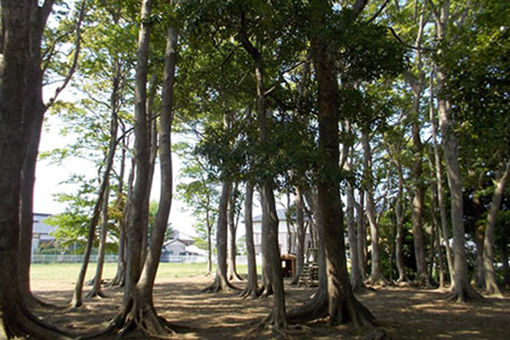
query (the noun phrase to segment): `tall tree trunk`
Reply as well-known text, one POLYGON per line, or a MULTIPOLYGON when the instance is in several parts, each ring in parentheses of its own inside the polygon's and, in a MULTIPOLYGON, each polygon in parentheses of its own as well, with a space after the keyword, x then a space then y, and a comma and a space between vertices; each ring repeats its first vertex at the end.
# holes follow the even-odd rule
POLYGON ((118 285, 123 287, 125 283, 127 266, 127 218, 129 214, 129 205, 128 203, 132 194, 136 164, 134 159, 132 159, 132 163, 130 171, 128 178, 128 188, 126 196, 128 198, 124 204, 120 226, 119 248, 118 259, 117 272, 114 279, 112 281, 112 286, 118 285))
POLYGON ((210 220, 211 219, 210 214, 209 203, 209 199, 208 199, 206 211, 206 217, 207 239, 207 248, 208 252, 207 261, 207 274, 210 275, 212 274, 212 255, 213 251, 212 246, 212 224, 210 220))
POLYGON ((298 186, 296 189, 296 196, 295 200, 296 210, 296 227, 297 231, 296 246, 296 271, 293 279, 291 284, 297 284, 299 279, 302 274, 303 269, 304 265, 305 243, 306 235, 306 229, 304 221, 304 215, 303 196, 300 188, 298 186))
POLYGON ((223 290, 231 290, 236 288, 230 284, 227 277, 227 228, 228 230, 227 211, 228 203, 232 189, 232 180, 226 179, 223 183, 222 191, 220 197, 218 211, 218 218, 216 231, 217 265, 217 269, 214 281, 210 286, 205 289, 205 291, 216 292, 223 290))
POLYGON ((502 164, 504 168, 503 173, 498 170, 495 185, 495 189, 492 198, 491 206, 487 217, 487 221, 485 229, 485 234, 483 246, 484 254, 483 260, 485 279, 485 289, 488 294, 502 296, 501 292, 497 284, 494 265, 494 231, 496 220, 500 207, 506 184, 510 178, 510 161, 506 161, 506 166, 504 162, 502 164))
POLYGON ((362 141, 364 162, 365 190, 365 196, 367 208, 367 215, 370 227, 371 241, 371 273, 368 282, 373 285, 386 284, 386 281, 382 275, 380 259, 379 242, 379 233, 376 218, 376 213, 373 192, 372 156, 368 133, 365 129, 362 132, 362 141))
MULTIPOLYGON (((142 23, 139 38, 139 52, 138 59, 135 116, 139 120, 135 120, 135 146, 137 155, 142 150, 148 152, 141 158, 137 158, 137 176, 131 201, 130 218, 128 228, 128 264, 124 299, 121 311, 115 321, 116 325, 121 327, 121 335, 133 329, 137 329, 147 336, 165 336, 173 333, 168 324, 163 318, 157 315, 153 302, 153 287, 159 263, 172 201, 172 184, 173 180, 171 152, 171 133, 173 117, 172 106, 177 43, 178 35, 176 30, 173 26, 173 17, 167 29, 166 40, 165 63, 163 78, 162 96, 159 137, 160 141, 159 157, 161 177, 160 198, 147 255, 142 268, 138 268, 142 253, 140 248, 142 241, 141 230, 135 230, 137 225, 132 222, 147 223, 144 219, 145 207, 133 205, 137 202, 141 204, 147 202, 146 197, 148 190, 147 180, 151 179, 149 145, 147 130, 151 126, 146 119, 144 102, 148 51, 149 27, 142 23)), ((142 19, 150 16, 151 4, 150 0, 144 0, 142 4, 142 19)))
POLYGON ((245 219, 246 241, 247 254, 248 268, 248 282, 246 287, 241 296, 245 297, 258 298, 258 293, 257 271, 256 262, 255 251, 253 235, 253 220, 252 216, 253 202, 253 190, 254 190, 252 182, 247 182, 246 185, 245 212, 245 219))
POLYGON ((36 304, 47 305, 34 297, 30 289, 30 269, 32 249, 33 201, 36 166, 40 139, 44 115, 50 105, 54 103, 58 95, 68 84, 76 69, 80 51, 81 33, 81 26, 85 12, 85 2, 82 2, 77 18, 75 34, 75 49, 72 64, 63 82, 46 106, 43 102, 42 90, 43 74, 41 67, 41 45, 44 26, 54 1, 47 1, 46 9, 32 16, 29 29, 30 39, 30 58, 27 78, 34 89, 25 98, 25 110, 33 112, 33 121, 29 124, 25 124, 24 136, 28 136, 27 151, 23 164, 21 188, 20 232, 19 265, 18 277, 22 296, 28 306, 36 304))
POLYGON ((107 188, 109 183, 109 178, 113 165, 117 143, 118 118, 116 109, 112 107, 112 113, 110 125, 110 131, 111 137, 108 152, 106 159, 104 172, 102 177, 97 199, 93 208, 92 215, 90 220, 86 246, 83 261, 77 280, 74 290, 71 302, 71 308, 77 308, 83 304, 82 294, 85 277, 95 237, 95 233, 96 227, 99 221, 100 214, 103 203, 108 192, 107 188))
POLYGON ((413 95, 413 100, 412 109, 410 113, 412 125, 413 155, 414 159, 411 171, 411 175, 414 180, 414 187, 411 192, 412 196, 412 232, 416 265, 417 268, 415 280, 419 285, 426 286, 430 285, 429 276, 427 272, 425 257, 425 245, 423 233, 423 223, 424 201, 426 187, 423 181, 423 144, 421 140, 420 111, 421 98, 424 86, 424 73, 422 69, 421 46, 425 22, 424 18, 425 12, 425 4, 423 2, 419 17, 418 31, 414 46, 415 50, 416 67, 418 72, 417 79, 407 72, 405 73, 406 79, 411 87, 413 95))
MULTIPOLYGON (((363 278, 361 274, 360 267, 359 258, 358 241, 356 233, 355 223, 354 216, 354 208, 355 203, 354 194, 354 188, 352 184, 348 182, 347 187, 347 204, 346 211, 347 227, 349 242, 349 251, 351 262, 351 284, 354 291, 364 286, 363 282, 363 278)), ((350 159, 347 163, 347 171, 353 171, 352 158, 353 158, 352 149, 351 150, 351 155, 350 159)))
POLYGON ((396 226, 395 257, 397 269, 399 276, 396 283, 406 282, 408 279, 405 270, 403 251, 404 227, 404 220, 405 204, 403 198, 403 185, 402 181, 399 181, 399 184, 396 202, 395 212, 396 216, 396 226))
POLYGON ((318 263, 318 270, 319 284, 309 301, 300 306, 289 311, 288 316, 292 322, 303 322, 325 317, 328 315, 328 284, 323 232, 324 228, 321 226, 324 222, 321 216, 321 210, 319 209, 318 194, 316 190, 308 190, 303 194, 311 209, 314 214, 310 214, 309 219, 313 215, 316 222, 310 225, 310 229, 315 228, 317 236, 317 241, 313 246, 316 250, 317 259, 313 259, 318 263))
POLYGON ((40 51, 43 31, 54 1, 46 1, 40 8, 36 1, 12 1, 2 0, 1 5, 3 44, 3 69, 0 87, 0 155, 2 162, 0 169, 0 239, 0 266, 2 270, 0 277, 0 329, 1 335, 10 338, 18 336, 23 337, 63 339, 63 333, 45 324, 29 311, 21 294, 19 272, 24 269, 19 263, 21 222, 22 176, 24 163, 28 155, 28 145, 36 139, 32 135, 39 119, 38 115, 42 113, 36 108, 42 104, 42 77, 40 51))
POLYGON ((108 182, 107 184, 107 188, 105 192, 105 196, 102 203, 102 222, 99 241, 97 263, 95 276, 93 280, 93 285, 91 291, 87 295, 87 297, 107 297, 101 290, 102 276, 103 271, 106 248, 106 242, 108 226, 108 215, 109 193, 108 182))
POLYGON ((510 288, 510 271, 508 251, 507 249, 508 245, 508 230, 504 230, 503 233, 502 237, 500 239, 499 245, 500 255, 500 259, 502 263, 503 273, 503 284, 506 289, 510 288))
MULTIPOLYGON (((288 322, 285 307, 285 299, 279 246, 278 245, 278 229, 279 221, 277 216, 275 199, 273 189, 274 187, 273 178, 267 175, 262 180, 260 184, 261 188, 262 214, 262 234, 267 236, 267 241, 265 249, 267 254, 266 258, 269 262, 271 274, 271 284, 274 295, 272 311, 268 319, 269 324, 278 329, 285 329, 288 322)), ((252 58, 254 62, 257 96, 257 114, 259 129, 259 141, 263 149, 269 144, 266 107, 265 98, 263 58, 259 51, 250 41, 247 33, 246 20, 243 12, 241 15, 241 26, 239 32, 239 38, 242 45, 252 58)))
MULTIPOLYGON (((439 287, 445 287, 444 272, 444 266, 443 253, 441 248, 440 237, 440 229, 437 216, 438 209, 437 206, 437 188, 433 182, 431 182, 430 187, 432 195, 431 202, 432 228, 436 235, 435 240, 431 245, 431 252, 437 254, 438 260, 438 267, 437 278, 439 282, 439 287)), ((433 157, 429 152, 428 155, 429 166, 431 173, 430 175, 433 176, 434 166, 433 161, 433 157)))
MULTIPOLYGON (((442 141, 446 163, 451 199, 451 216, 453 231, 453 248, 455 273, 451 299, 460 302, 464 302, 468 300, 479 296, 472 288, 469 283, 467 263, 465 248, 465 231, 463 217, 463 202, 462 191, 463 187, 457 152, 457 140, 454 134, 454 123, 451 118, 451 106, 448 100, 441 95, 446 83, 446 74, 442 65, 439 64, 437 68, 438 104, 439 123, 442 134, 442 141)), ((436 23, 437 37, 439 42, 443 41, 446 34, 446 27, 448 23, 450 2, 449 0, 445 0, 440 8, 440 13, 436 19, 436 23)), ((438 51, 439 56, 443 54, 443 48, 439 46, 438 51)))
POLYGON ((431 95, 429 111, 429 118, 431 125, 431 129, 434 154, 434 164, 437 186, 437 194, 438 206, 440 214, 441 232, 442 239, 441 243, 445 248, 446 257, 451 285, 454 283, 454 264, 449 241, 448 224, 445 204, 444 199, 443 181, 442 177, 440 149, 437 140, 436 124, 433 101, 434 94, 433 79, 433 74, 431 71, 430 80, 430 89, 431 95))
MULTIPOLYGON (((343 214, 341 204, 339 182, 335 175, 339 170, 339 129, 338 112, 339 108, 338 83, 334 59, 328 49, 328 42, 323 35, 317 33, 311 37, 311 53, 319 91, 319 113, 318 117, 319 129, 319 151, 322 156, 322 175, 318 177, 318 188, 319 208, 322 221, 321 225, 323 236, 327 275, 328 311, 329 323, 333 325, 351 321, 358 327, 367 324, 371 324, 374 318, 368 310, 354 297, 349 280, 345 255, 343 214)), ((326 15, 326 11, 320 11, 316 20, 322 21, 326 15)))
POLYGON ((295 235, 292 229, 293 222, 291 214, 290 193, 291 192, 286 192, 287 203, 285 217, 286 215, 286 226, 287 230, 286 241, 286 250, 285 250, 287 254, 291 254, 293 253, 293 249, 292 244, 295 239, 295 235))
POLYGON ((227 222, 228 222, 228 232, 229 236, 228 239, 229 245, 228 245, 227 276, 228 280, 242 281, 242 279, 237 272, 236 267, 236 254, 237 250, 236 243, 236 236, 237 226, 235 220, 236 213, 235 208, 236 203, 237 199, 237 183, 236 183, 229 198, 227 222))
POLYGON ((360 188, 359 193, 360 198, 358 203, 355 202, 355 206, 357 211, 357 219, 358 249, 359 266, 361 277, 364 279, 367 275, 367 257, 366 234, 365 213, 364 204, 365 198, 364 190, 360 188))

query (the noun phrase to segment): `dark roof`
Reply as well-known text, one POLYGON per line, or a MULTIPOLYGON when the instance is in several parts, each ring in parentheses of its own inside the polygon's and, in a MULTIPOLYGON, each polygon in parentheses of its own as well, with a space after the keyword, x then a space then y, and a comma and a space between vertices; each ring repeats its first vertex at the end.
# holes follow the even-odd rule
MULTIPOLYGON (((281 221, 286 221, 286 210, 282 209, 278 209, 277 212, 278 220, 281 221)), ((252 218, 253 222, 261 222, 262 220, 262 215, 258 215, 252 218)))

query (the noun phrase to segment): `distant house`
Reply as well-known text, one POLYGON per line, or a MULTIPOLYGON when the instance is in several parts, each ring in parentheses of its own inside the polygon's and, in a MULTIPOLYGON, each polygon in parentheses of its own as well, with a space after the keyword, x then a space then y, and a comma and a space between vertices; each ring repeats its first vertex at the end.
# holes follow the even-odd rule
MULTIPOLYGON (((283 254, 287 253, 288 234, 287 221, 285 210, 279 209, 277 212, 279 222, 278 231, 278 240, 280 251, 283 254)), ((260 254, 262 251, 261 247, 262 233, 262 216, 258 215, 253 218, 253 232, 255 252, 256 254, 260 254)), ((295 255, 296 251, 296 226, 294 220, 294 224, 290 226, 291 236, 291 242, 290 253, 295 255)), ((308 245, 311 240, 311 236, 307 228, 307 232, 305 236, 305 246, 308 245)))
POLYGON ((172 239, 164 243, 163 248, 165 252, 169 255, 187 255, 186 252, 186 244, 182 241, 178 239, 172 239))
POLYGON ((43 221, 52 215, 48 214, 40 213, 33 213, 33 221, 32 244, 32 255, 43 243, 51 243, 55 241, 55 237, 51 235, 51 232, 55 231, 56 227, 48 225, 43 221))
POLYGON ((200 249, 192 243, 194 243, 191 237, 183 233, 177 231, 174 236, 174 237, 163 244, 163 251, 168 255, 179 255, 183 256, 194 255, 204 255, 208 253, 204 250, 200 249))

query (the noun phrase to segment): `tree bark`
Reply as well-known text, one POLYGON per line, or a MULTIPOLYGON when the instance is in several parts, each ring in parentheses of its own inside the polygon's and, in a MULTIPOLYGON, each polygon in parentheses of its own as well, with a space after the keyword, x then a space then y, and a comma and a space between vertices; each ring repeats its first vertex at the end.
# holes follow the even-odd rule
POLYGON ((430 80, 430 90, 431 94, 429 116, 430 121, 434 154, 434 163, 437 186, 437 194, 438 206, 440 214, 441 232, 441 236, 442 238, 441 243, 445 248, 446 257, 451 286, 454 282, 454 263, 449 242, 448 225, 445 202, 444 201, 443 178, 442 180, 441 162, 440 149, 437 141, 436 124, 433 101, 434 94, 433 81, 433 75, 431 71, 430 80))
POLYGON ((359 194, 360 198, 358 203, 355 202, 355 206, 357 211, 357 221, 358 247, 358 253, 360 274, 363 279, 367 277, 367 258, 366 235, 365 213, 364 206, 364 200, 365 195, 363 189, 359 189, 359 194))
POLYGON ((235 220, 236 213, 235 209, 235 205, 237 200, 237 182, 233 189, 229 199, 227 211, 228 211, 227 219, 228 225, 228 243, 229 241, 228 248, 227 271, 227 276, 228 280, 242 281, 242 279, 237 272, 236 267, 236 254, 237 250, 236 243, 236 236, 237 226, 235 220))
POLYGON ((83 304, 82 294, 85 277, 95 237, 95 232, 99 219, 102 206, 108 192, 107 188, 109 183, 109 178, 113 165, 117 143, 118 118, 116 109, 112 107, 112 113, 110 125, 110 129, 111 137, 108 152, 106 159, 105 166, 98 194, 98 198, 94 205, 91 218, 89 222, 89 228, 83 262, 80 270, 74 290, 72 299, 70 304, 72 308, 77 308, 83 304))
POLYGON ((106 248, 106 241, 108 226, 108 218, 109 190, 109 183, 107 183, 107 188, 105 192, 105 196, 103 200, 102 207, 102 222, 99 241, 97 263, 96 268, 96 272, 93 281, 93 285, 91 291, 87 295, 88 298, 95 297, 106 297, 106 295, 101 291, 102 277, 106 248))
POLYGON ((503 163, 504 168, 503 173, 498 170, 495 185, 495 189, 492 198, 491 206, 487 218, 483 246, 483 260, 485 279, 485 290, 490 295, 502 296, 501 291, 497 284, 494 265, 494 231, 496 220, 500 207, 506 184, 510 178, 510 161, 506 161, 506 166, 504 162, 503 163))
POLYGON ((227 275, 227 228, 228 230, 227 211, 228 203, 232 188, 232 180, 226 178, 223 183, 222 191, 220 197, 218 211, 218 218, 216 232, 217 268, 214 282, 203 291, 216 292, 224 290, 232 290, 236 288, 229 283, 227 275))
POLYGON ((253 233, 253 219, 252 215, 253 205, 253 190, 254 190, 252 182, 247 182, 246 185, 245 212, 245 219, 246 241, 247 254, 248 268, 248 282, 246 287, 241 296, 245 297, 258 298, 258 289, 256 260, 253 233))
MULTIPOLYGON (((322 172, 317 183, 320 213, 327 273, 328 317, 329 323, 333 325, 345 323, 351 321, 358 327, 367 324, 372 324, 374 319, 371 313, 354 297, 348 276, 345 254, 343 214, 341 204, 339 182, 337 176, 339 172, 339 120, 338 116, 339 104, 337 75, 334 66, 334 59, 328 49, 328 42, 321 33, 311 36, 311 53, 319 91, 319 113, 318 117, 319 129, 319 150, 321 157, 322 172)), ((317 20, 325 19, 326 12, 320 11, 317 20)))
MULTIPOLYGON (((121 327, 120 336, 136 328, 147 336, 166 336, 174 333, 169 324, 162 317, 158 316, 153 303, 153 289, 162 249, 172 201, 172 184, 173 180, 171 150, 171 133, 173 117, 172 108, 178 33, 173 26, 173 17, 167 29, 166 40, 165 63, 163 79, 159 137, 160 141, 159 156, 161 177, 160 198, 147 255, 142 269, 136 268, 140 264, 142 236, 139 231, 132 230, 138 226, 132 221, 144 222, 144 207, 132 205, 131 209, 128 233, 128 264, 124 299, 121 311, 114 321, 115 327, 121 327), (133 240, 130 239, 132 235, 137 237, 133 240)), ((137 68, 137 98, 135 112, 138 119, 135 124, 135 138, 142 138, 147 137, 147 130, 151 125, 145 120, 143 100, 145 92, 149 29, 142 21, 139 38, 139 51, 138 60, 140 68, 137 68)), ((148 153, 137 162, 137 178, 135 184, 132 203, 138 202, 142 204, 147 201, 145 196, 148 190, 147 181, 152 178, 150 167, 150 155, 148 153)), ((150 0, 145 0, 142 4, 142 19, 150 16, 151 4, 150 0)), ((149 147, 147 139, 135 143, 136 151, 148 151, 149 147)))
MULTIPOLYGON (((443 138, 442 141, 446 163, 448 179, 451 197, 451 215, 453 235, 454 269, 455 267, 454 282, 450 299, 463 302, 480 296, 472 289, 469 282, 465 248, 465 231, 463 217, 463 199, 462 195, 463 187, 457 152, 457 140, 454 134, 454 123, 451 118, 451 106, 449 101, 441 95, 442 91, 446 84, 446 75, 442 65, 439 64, 437 68, 438 103, 439 123, 443 138)), ((439 42, 443 41, 446 33, 446 25, 448 25, 450 1, 445 0, 440 8, 440 13, 436 19, 436 23, 437 37, 439 42)), ((443 52, 442 46, 437 50, 440 56, 443 52)))
MULTIPOLYGON (((351 285, 353 290, 356 291, 364 286, 363 279, 360 269, 358 243, 356 232, 354 216, 354 208, 355 203, 354 194, 354 188, 352 184, 348 182, 347 187, 347 204, 346 211, 347 227, 349 242, 349 251, 351 262, 351 285)), ((353 171, 352 160, 352 148, 351 151, 351 160, 347 162, 348 167, 347 168, 348 171, 353 171)))
POLYGON ((408 279, 405 270, 403 251, 404 227, 404 217, 405 205, 403 201, 403 185, 402 181, 399 181, 399 184, 396 202, 395 212, 396 216, 396 246, 395 257, 397 269, 399 276, 396 283, 404 282, 408 281, 408 279))
POLYGON ((386 281, 383 276, 381 270, 379 244, 379 233, 376 218, 376 213, 373 192, 372 156, 368 133, 367 131, 363 130, 362 133, 362 140, 364 163, 365 189, 365 196, 367 208, 367 215, 370 227, 371 239, 371 273, 367 283, 373 285, 385 285, 386 281))
MULTIPOLYGON (((267 240, 265 250, 267 254, 266 258, 270 267, 271 281, 271 285, 274 295, 272 311, 268 318, 268 322, 276 329, 286 329, 288 322, 285 307, 285 299, 279 246, 278 245, 278 227, 279 221, 277 216, 275 199, 273 189, 274 187, 273 178, 267 175, 261 180, 262 222, 262 234, 267 236, 267 240)), ((257 48, 250 41, 247 33, 246 20, 242 12, 239 34, 239 39, 243 47, 250 55, 254 62, 254 70, 256 82, 257 98, 257 114, 259 129, 259 141, 263 149, 270 143, 268 132, 264 82, 264 69, 262 56, 257 48)), ((267 272, 264 279, 266 281, 267 272)), ((270 282, 264 282, 265 285, 270 282)))
POLYGON ((508 230, 504 230, 501 238, 499 243, 500 257, 502 263, 503 271, 503 284, 506 289, 510 288, 510 273, 509 258, 507 249, 508 245, 508 230))
POLYGON ((292 284, 297 284, 299 279, 302 274, 303 269, 304 265, 305 243, 306 235, 306 230, 304 220, 304 215, 303 196, 300 188, 298 186, 296 189, 296 196, 295 200, 296 210, 296 225, 297 229, 296 248, 296 272, 292 281, 292 284))
POLYGON ((421 140, 420 111, 420 105, 424 84, 424 73, 422 69, 421 46, 425 22, 424 18, 425 10, 425 4, 422 4, 419 17, 418 31, 414 46, 415 48, 416 67, 418 71, 418 79, 414 78, 411 74, 405 73, 407 81, 411 87, 413 95, 413 101, 412 108, 410 113, 412 125, 413 155, 414 158, 411 170, 411 175, 414 180, 414 187, 412 193, 412 232, 416 265, 417 268, 415 280, 418 285, 423 286, 430 286, 430 280, 427 271, 425 257, 425 245, 423 233, 423 215, 424 209, 425 185, 423 181, 423 144, 421 140))
POLYGON ((24 163, 28 155, 28 144, 35 141, 34 130, 38 123, 40 111, 35 109, 42 103, 41 78, 34 77, 34 73, 41 74, 41 64, 40 53, 42 33, 54 1, 46 1, 40 8, 36 1, 14 1, 2 0, 1 7, 3 38, 3 70, 0 82, 0 155, 3 163, 0 169, 0 238, 0 266, 2 270, 0 277, 0 329, 5 337, 32 337, 42 339, 65 339, 64 333, 43 323, 29 311, 21 294, 19 273, 22 269, 18 258, 20 251, 21 209, 20 204, 22 197, 22 176, 24 163))

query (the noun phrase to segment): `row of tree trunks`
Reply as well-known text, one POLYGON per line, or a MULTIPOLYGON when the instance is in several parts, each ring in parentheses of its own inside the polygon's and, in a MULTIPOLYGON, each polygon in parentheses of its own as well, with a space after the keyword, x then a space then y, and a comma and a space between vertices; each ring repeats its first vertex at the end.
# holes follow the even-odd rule
MULTIPOLYGON (((274 295, 272 312, 267 319, 268 324, 277 329, 286 329, 288 323, 285 306, 285 299, 283 283, 283 276, 281 268, 280 252, 278 244, 278 219, 276 211, 276 204, 274 196, 274 186, 273 179, 266 175, 259 183, 260 188, 262 211, 262 234, 263 268, 263 294, 268 294, 270 289, 274 295)), ((257 118, 259 129, 259 142, 263 150, 269 143, 270 138, 268 132, 264 80, 264 66, 262 56, 258 48, 254 46, 248 37, 245 14, 241 13, 239 33, 238 37, 243 47, 251 57, 254 63, 254 70, 256 82, 257 100, 257 118)))

